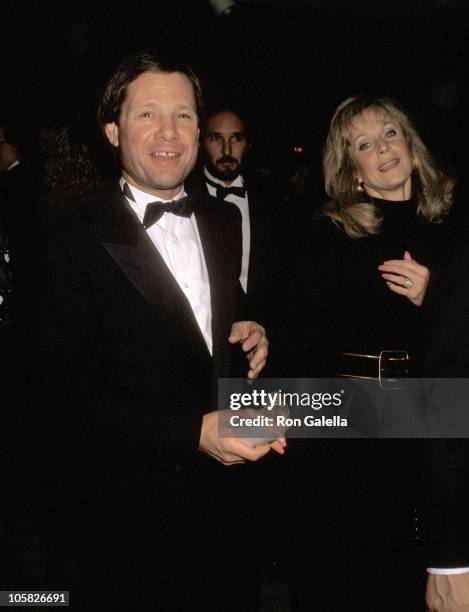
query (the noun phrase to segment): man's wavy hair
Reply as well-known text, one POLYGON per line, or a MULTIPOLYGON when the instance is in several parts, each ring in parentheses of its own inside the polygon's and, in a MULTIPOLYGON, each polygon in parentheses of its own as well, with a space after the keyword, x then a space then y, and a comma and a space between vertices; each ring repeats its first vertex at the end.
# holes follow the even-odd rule
POLYGON ((344 229, 347 235, 353 239, 379 233, 382 220, 379 211, 365 191, 359 191, 354 164, 349 153, 349 129, 354 120, 368 109, 382 116, 388 117, 402 129, 409 147, 414 168, 412 176, 412 193, 417 202, 417 213, 430 222, 441 222, 451 207, 454 182, 439 170, 408 116, 395 101, 385 97, 369 98, 356 96, 348 98, 339 105, 333 116, 323 152, 323 169, 325 181, 325 190, 332 200, 324 205, 323 212, 344 229))
POLYGON ((243 110, 233 105, 227 104, 221 104, 219 105, 213 105, 207 108, 206 111, 203 124, 201 126, 201 132, 202 136, 206 136, 208 125, 210 119, 217 115, 224 113, 229 113, 235 115, 244 125, 244 132, 248 140, 249 133, 248 135, 249 125, 243 110))
POLYGON ((102 130, 105 124, 114 122, 118 124, 122 106, 126 97, 128 86, 141 75, 148 72, 168 74, 178 72, 186 75, 192 84, 195 96, 197 112, 200 120, 203 110, 202 90, 199 78, 195 74, 190 67, 181 63, 172 63, 159 59, 156 53, 152 51, 136 52, 124 59, 107 82, 101 102, 98 109, 98 122, 102 130))

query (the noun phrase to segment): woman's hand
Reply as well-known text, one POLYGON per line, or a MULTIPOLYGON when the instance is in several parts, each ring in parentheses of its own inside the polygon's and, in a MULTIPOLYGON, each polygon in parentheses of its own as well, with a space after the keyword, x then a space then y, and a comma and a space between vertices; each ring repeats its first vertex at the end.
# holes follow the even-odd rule
POLYGON ((403 260, 392 260, 386 261, 378 267, 390 290, 406 297, 416 306, 420 306, 423 302, 429 281, 430 277, 430 270, 426 267, 417 263, 408 251, 405 251, 403 260))

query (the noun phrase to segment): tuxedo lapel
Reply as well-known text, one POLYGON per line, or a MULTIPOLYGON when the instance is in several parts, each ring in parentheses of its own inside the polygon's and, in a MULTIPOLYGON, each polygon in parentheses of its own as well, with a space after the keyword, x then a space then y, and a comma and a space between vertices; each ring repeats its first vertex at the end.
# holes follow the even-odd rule
MULTIPOLYGON (((212 331, 214 366, 214 378, 228 376, 231 369, 233 349, 228 342, 228 338, 232 323, 239 319, 239 301, 242 291, 239 283, 233 284, 232 279, 239 277, 241 260, 240 220, 238 210, 233 206, 235 213, 227 218, 233 222, 234 227, 226 224, 227 217, 216 198, 198 198, 198 204, 195 208, 196 220, 203 248, 211 289, 212 331), (231 250, 233 243, 239 246, 239 250, 234 256, 231 250)), ((234 351, 239 351, 237 346, 234 351)))
POLYGON ((154 310, 160 319, 172 325, 187 337, 194 345, 202 344, 208 354, 207 347, 189 302, 177 283, 157 249, 134 214, 120 190, 116 189, 106 201, 101 223, 98 229, 98 238, 130 282, 154 310))
POLYGON ((280 253, 275 241, 277 235, 275 218, 278 213, 275 207, 275 202, 263 189, 260 181, 252 180, 249 175, 243 179, 247 190, 249 206, 250 240, 250 250, 248 274, 247 294, 251 296, 255 292, 262 289, 265 284, 266 274, 269 274, 276 254, 280 253))
POLYGON ((256 187, 256 182, 244 177, 244 185, 247 191, 249 206, 250 245, 247 290, 248 296, 251 292, 253 284, 253 276, 255 276, 260 253, 262 250, 262 243, 268 230, 266 228, 264 212, 261 205, 261 197, 256 187))

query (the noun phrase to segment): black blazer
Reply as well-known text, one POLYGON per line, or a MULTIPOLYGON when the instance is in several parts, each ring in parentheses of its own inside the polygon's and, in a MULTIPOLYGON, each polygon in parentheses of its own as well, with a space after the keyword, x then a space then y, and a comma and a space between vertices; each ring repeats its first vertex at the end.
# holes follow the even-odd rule
POLYGON ((159 495, 159 486, 169 477, 184 478, 189 471, 196 470, 200 460, 198 445, 203 414, 217 408, 213 393, 217 376, 227 376, 240 350, 227 342, 232 322, 242 318, 243 293, 238 281, 241 255, 240 216, 235 206, 218 207, 206 199, 197 199, 195 212, 210 281, 213 337, 213 359, 210 355, 187 300, 117 186, 113 186, 78 222, 69 222, 67 231, 54 231, 48 247, 38 258, 40 269, 36 277, 36 388, 40 402, 33 412, 40 417, 42 429, 48 432, 49 470, 60 480, 60 470, 67 482, 75 480, 70 488, 71 498, 89 496, 90 486, 98 496, 117 494, 138 499, 158 500, 158 508, 166 504, 169 509, 178 502, 179 495, 159 495))
POLYGON ((245 177, 245 184, 248 192, 251 235, 251 242, 247 293, 253 297, 256 309, 264 311, 271 311, 276 302, 272 303, 272 297, 275 301, 276 289, 280 289, 285 279, 283 267, 288 259, 285 254, 290 248, 287 226, 289 215, 284 215, 285 211, 277 190, 271 185, 266 176, 259 174, 247 173, 245 177))
MULTIPOLYGON (((289 252, 293 245, 290 216, 285 214, 285 209, 282 203, 279 190, 264 174, 248 171, 242 174, 247 192, 249 204, 250 238, 250 249, 247 290, 249 309, 254 319, 263 323, 269 330, 269 336, 278 327, 282 312, 282 289, 286 284, 286 267, 290 259, 284 255, 289 252)), ((207 195, 208 191, 203 168, 199 167, 190 175, 186 190, 191 195, 207 195)))
MULTIPOLYGON (((469 252, 467 237, 469 218, 467 204, 467 188, 458 186, 454 194, 454 206, 442 225, 444 232, 437 264, 432 270, 432 277, 424 306, 424 341, 419 359, 420 368, 419 375, 428 378, 469 378, 469 284, 468 280, 469 252)), ((469 566, 469 504, 468 483, 469 447, 467 438, 452 439, 423 440, 419 452, 421 472, 418 483, 423 517, 422 538, 427 544, 427 564, 441 567, 469 566)), ((452 389, 448 386, 449 402, 440 391, 433 407, 444 412, 457 407, 459 402, 467 404, 467 398, 461 398, 457 383, 452 389)))

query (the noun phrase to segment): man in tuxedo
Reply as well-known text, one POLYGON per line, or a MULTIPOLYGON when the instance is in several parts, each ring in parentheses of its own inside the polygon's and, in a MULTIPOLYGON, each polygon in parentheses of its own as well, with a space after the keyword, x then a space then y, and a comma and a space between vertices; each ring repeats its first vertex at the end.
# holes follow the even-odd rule
MULTIPOLYGON (((8 349, 11 353, 10 359, 17 361, 19 365, 17 369, 24 375, 28 366, 27 360, 30 354, 28 332, 28 316, 27 311, 30 300, 29 291, 29 276, 31 265, 31 248, 36 228, 36 202, 38 198, 38 172, 33 169, 28 153, 31 146, 30 128, 26 127, 19 117, 13 115, 0 118, 0 223, 8 240, 11 259, 13 298, 11 302, 11 314, 14 338, 8 349)), ((25 383, 27 377, 21 378, 21 384, 25 383)))
POLYGON ((418 453, 418 500, 422 517, 419 527, 422 552, 422 563, 429 571, 426 598, 427 607, 430 612, 456 612, 469 607, 469 497, 467 483, 467 468, 469 461, 466 418, 467 406, 467 381, 469 374, 469 286, 467 271, 469 264, 469 250, 467 238, 468 216, 464 191, 458 186, 454 191, 454 205, 444 223, 438 260, 432 270, 432 282, 426 298, 422 330, 423 343, 418 361, 419 375, 429 379, 427 386, 433 428, 438 432, 449 429, 448 438, 422 440, 418 453))
MULTIPOLYGON (((0 118, 0 226, 4 233, 4 244, 8 244, 8 266, 10 277, 7 296, 0 286, 0 310, 1 350, 2 392, 0 413, 6 418, 5 427, 9 437, 8 456, 9 494, 4 496, 9 508, 9 520, 12 530, 23 509, 28 508, 33 484, 24 478, 30 474, 27 467, 28 445, 24 438, 23 409, 29 398, 32 368, 31 360, 32 352, 29 310, 31 302, 30 287, 30 274, 32 263, 32 245, 36 229, 36 204, 39 193, 38 173, 31 162, 32 127, 26 125, 24 114, 18 111, 7 113, 0 118)), ((0 278, 2 275, 2 267, 0 263, 0 278)))
POLYGON ((200 90, 198 79, 187 67, 163 63, 151 53, 139 53, 124 60, 108 82, 98 114, 103 131, 120 158, 122 173, 120 180, 100 194, 91 208, 78 214, 65 233, 55 232, 39 277, 41 296, 38 322, 40 358, 38 362, 44 413, 48 415, 50 468, 62 505, 51 504, 51 514, 63 528, 56 535, 69 534, 71 556, 77 560, 82 597, 78 609, 92 610, 112 601, 113 610, 185 610, 200 606, 204 609, 251 609, 238 595, 244 595, 240 582, 235 587, 232 572, 242 568, 241 554, 249 559, 249 550, 234 551, 238 497, 233 497, 229 517, 221 517, 233 482, 240 491, 245 466, 223 467, 257 460, 273 448, 283 454, 283 442, 253 447, 237 438, 219 438, 215 379, 229 375, 241 349, 249 356, 248 377, 255 378, 265 363, 268 348, 263 327, 251 321, 239 321, 243 312, 243 295, 239 283, 241 249, 239 212, 232 206, 221 208, 206 197, 186 199, 183 184, 197 157, 200 90))
MULTIPOLYGON (((267 376, 283 375, 283 351, 277 350, 281 336, 284 295, 280 289, 286 286, 287 273, 285 252, 289 252, 290 233, 287 228, 290 222, 273 181, 267 174, 255 169, 251 160, 252 142, 246 119, 239 109, 228 105, 211 108, 201 129, 201 152, 202 164, 189 176, 188 193, 207 194, 217 199, 220 205, 236 205, 242 216, 242 262, 240 280, 253 316, 267 325, 273 346, 269 364, 265 371, 267 376)), ((283 466, 279 465, 278 457, 272 456, 251 470, 249 476, 251 489, 258 495, 251 494, 253 510, 251 520, 254 529, 259 531, 263 528, 276 531, 276 516, 268 511, 273 507, 280 507, 283 503, 281 487, 272 487, 271 483, 277 481, 283 466)), ((270 548, 268 544, 263 546, 263 575, 270 574, 274 567, 279 567, 282 552, 277 540, 270 548)))
MULTIPOLYGON (((282 245, 285 246, 285 232, 281 233, 280 216, 282 208, 279 196, 271 180, 264 174, 255 171, 249 167, 249 152, 251 147, 246 122, 239 111, 226 107, 220 107, 210 112, 202 130, 201 146, 204 168, 190 177, 188 189, 190 193, 206 192, 217 199, 235 204, 240 210, 242 218, 242 241, 243 249, 240 282, 256 315, 272 324, 275 323, 274 313, 277 302, 275 298, 276 287, 279 283, 282 261, 276 255, 280 250, 280 236, 282 236, 282 245)), ((287 220, 283 219, 283 228, 287 220)))
POLYGON ((10 248, 16 251, 16 246, 31 238, 32 227, 35 217, 34 200, 37 195, 37 178, 28 155, 32 145, 30 134, 33 128, 24 126, 22 120, 15 116, 5 116, 0 121, 0 217, 10 242, 10 248), (23 214, 27 208, 28 215, 23 214))

